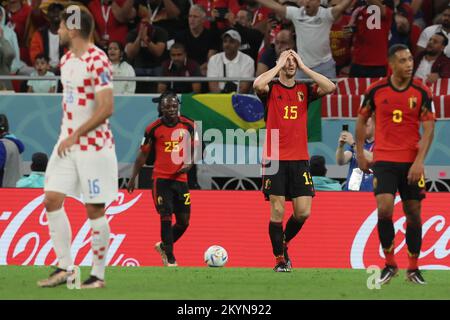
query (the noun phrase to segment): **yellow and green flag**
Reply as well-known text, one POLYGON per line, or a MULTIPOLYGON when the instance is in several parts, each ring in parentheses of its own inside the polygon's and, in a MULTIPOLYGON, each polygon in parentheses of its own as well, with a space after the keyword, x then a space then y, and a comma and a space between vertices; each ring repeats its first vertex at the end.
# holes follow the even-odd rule
MULTIPOLYGON (((249 129, 259 130, 265 128, 264 113, 264 108, 260 100, 255 95, 248 95, 232 93, 230 94, 182 94, 182 102, 181 113, 186 116, 196 121, 202 121, 202 127, 203 131, 210 129, 218 129, 225 135, 225 129, 241 129, 245 131, 249 129)), ((308 142, 314 142, 321 141, 321 100, 317 100, 309 104, 308 111, 308 142)))

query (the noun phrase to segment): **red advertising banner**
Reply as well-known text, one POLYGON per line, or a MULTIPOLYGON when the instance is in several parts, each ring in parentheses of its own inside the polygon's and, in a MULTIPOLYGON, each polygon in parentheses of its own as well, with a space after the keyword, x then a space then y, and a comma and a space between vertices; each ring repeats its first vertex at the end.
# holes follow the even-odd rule
MULTIPOLYGON (((268 233, 269 205, 258 191, 192 191, 192 209, 190 225, 186 233, 175 245, 176 261, 182 266, 203 266, 203 252, 211 245, 216 244, 225 247, 229 254, 228 267, 272 267, 274 262, 268 233)), ((290 244, 290 253, 294 267, 319 268, 365 268, 371 265, 383 265, 383 259, 378 240, 375 200, 372 193, 333 192, 318 192, 313 201, 312 214, 300 233, 290 244)), ((43 200, 43 192, 39 189, 0 189, 0 265, 49 265, 55 263, 55 255, 51 246, 43 200)), ((160 257, 153 247, 160 238, 160 228, 159 217, 154 208, 150 190, 136 190, 131 196, 122 190, 117 200, 108 206, 107 213, 111 229, 111 243, 107 261, 108 265, 121 266, 155 266, 162 265, 160 257)), ((428 193, 423 203, 423 243, 420 263, 423 269, 450 269, 450 193, 428 193)), ((72 254, 77 265, 91 265, 92 255, 90 248, 90 228, 81 199, 67 198, 65 205, 72 227, 72 254)), ((396 232, 396 251, 400 267, 407 267, 407 255, 404 237, 406 228, 401 203, 397 197, 394 220, 396 232)), ((286 204, 286 220, 292 212, 291 203, 286 204)))

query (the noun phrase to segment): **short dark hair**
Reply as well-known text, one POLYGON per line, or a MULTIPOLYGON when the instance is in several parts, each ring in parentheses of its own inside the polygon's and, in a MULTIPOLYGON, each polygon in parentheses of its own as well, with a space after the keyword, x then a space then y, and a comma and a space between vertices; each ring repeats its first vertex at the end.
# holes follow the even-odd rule
POLYGON ((161 117, 162 115, 161 109, 162 105, 162 101, 167 98, 171 97, 175 97, 179 104, 181 104, 176 93, 177 92, 175 92, 171 90, 167 90, 163 92, 159 97, 155 98, 152 99, 153 102, 158 103, 158 108, 157 106, 158 113, 158 117, 161 117))
POLYGON ((48 157, 47 154, 39 152, 32 154, 32 157, 31 170, 37 172, 45 172, 46 170, 47 165, 48 161, 48 157))
POLYGON ((9 124, 7 116, 4 114, 0 114, 0 134, 2 134, 8 132, 9 132, 9 124))
POLYGON ((245 12, 248 20, 251 22, 253 19, 253 12, 248 9, 240 9, 245 12))
POLYGON ((35 61, 39 59, 45 60, 48 64, 49 62, 49 57, 43 53, 39 53, 37 56, 36 54, 35 61))
MULTIPOLYGON (((86 40, 89 40, 94 30, 94 20, 90 12, 88 11, 82 7, 78 6, 80 10, 80 29, 78 29, 82 38, 86 40)), ((64 23, 67 24, 67 20, 74 14, 65 10, 63 13, 61 18, 64 23)))
POLYGON ((186 52, 186 48, 185 48, 184 44, 183 44, 179 42, 175 42, 171 47, 170 50, 175 49, 183 49, 184 52, 186 52))
POLYGON ((445 34, 442 31, 440 32, 435 33, 435 35, 438 35, 442 37, 443 39, 443 46, 446 47, 448 45, 449 41, 445 34))
POLYGON ((62 11, 64 10, 64 6, 60 3, 56 2, 51 2, 53 3, 50 3, 47 9, 47 12, 54 11, 59 10, 57 11, 62 11))
POLYGON ((409 50, 409 49, 406 45, 402 44, 393 44, 389 49, 388 54, 388 58, 391 59, 393 58, 398 51, 409 50))

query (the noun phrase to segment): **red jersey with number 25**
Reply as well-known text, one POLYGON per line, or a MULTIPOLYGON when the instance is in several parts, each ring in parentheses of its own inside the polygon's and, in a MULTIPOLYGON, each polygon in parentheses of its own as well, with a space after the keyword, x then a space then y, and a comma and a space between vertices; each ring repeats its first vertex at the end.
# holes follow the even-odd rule
MULTIPOLYGON (((140 149, 144 152, 155 152, 155 158, 153 172, 153 179, 161 178, 187 182, 187 173, 177 173, 186 161, 186 157, 192 155, 191 151, 194 144, 194 122, 186 117, 180 116, 178 122, 172 126, 168 126, 162 119, 158 119, 147 127, 144 136, 140 149)), ((188 164, 194 159, 189 159, 188 164)))
POLYGON ((376 82, 371 86, 367 90, 362 104, 359 113, 366 117, 375 114, 375 136, 374 161, 384 161, 409 163, 414 162, 418 151, 418 143, 420 139, 420 133, 419 129, 421 121, 435 121, 434 107, 430 90, 418 80, 412 80, 406 89, 400 90, 393 87, 390 78, 385 78, 376 82))
POLYGON ((263 158, 271 160, 309 160, 309 156, 307 142, 307 115, 308 103, 318 98, 317 93, 317 85, 312 85, 304 83, 297 83, 292 87, 287 87, 277 80, 269 83, 269 91, 267 95, 260 97, 265 105, 266 127, 266 138, 263 158), (278 130, 278 149, 276 146, 276 134, 278 130))

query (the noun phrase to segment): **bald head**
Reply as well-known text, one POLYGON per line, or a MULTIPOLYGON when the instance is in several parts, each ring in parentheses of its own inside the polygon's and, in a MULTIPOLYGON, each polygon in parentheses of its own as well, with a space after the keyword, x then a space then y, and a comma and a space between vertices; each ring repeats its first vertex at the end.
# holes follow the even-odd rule
POLYGON ((276 35, 274 43, 275 49, 277 56, 278 57, 283 51, 291 49, 294 49, 295 43, 294 37, 292 32, 291 31, 287 29, 283 29, 276 35))

